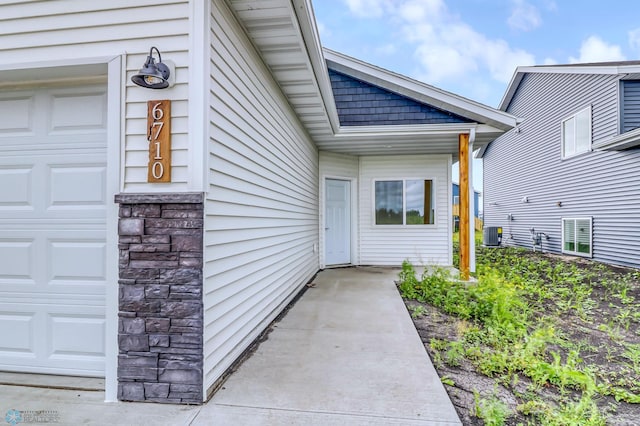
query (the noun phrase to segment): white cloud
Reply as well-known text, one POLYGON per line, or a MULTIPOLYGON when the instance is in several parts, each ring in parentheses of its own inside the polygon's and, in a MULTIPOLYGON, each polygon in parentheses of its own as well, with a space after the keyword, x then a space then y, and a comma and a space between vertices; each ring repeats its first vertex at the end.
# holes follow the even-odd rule
POLYGON ((635 50, 640 50, 640 28, 636 29, 635 29, 628 32, 628 38, 630 47, 635 50))
POLYGON ((359 17, 370 18, 382 17, 385 11, 386 0, 346 0, 346 3, 350 11, 355 15, 359 17))
POLYGON ((537 8, 524 0, 512 0, 513 9, 507 21, 509 25, 512 29, 523 31, 530 31, 540 26, 542 22, 540 14, 537 8))
POLYGON ((457 17, 450 14, 441 0, 413 0, 403 2, 397 10, 402 21, 403 32, 407 41, 416 45, 415 50, 416 59, 423 67, 420 73, 422 79, 429 83, 434 84, 470 76, 479 71, 488 71, 494 80, 504 83, 509 82, 516 67, 520 65, 532 65, 536 62, 534 56, 523 50, 511 48, 506 41, 499 39, 491 39, 476 31, 457 17))
POLYGON ((411 75, 429 84, 444 87, 464 87, 471 96, 486 100, 488 92, 501 90, 501 86, 509 82, 517 66, 535 65, 535 57, 525 50, 513 48, 507 41, 480 33, 447 8, 446 0, 344 0, 350 12, 357 17, 374 20, 385 26, 392 22, 394 31, 392 45, 384 45, 374 51, 378 53, 393 56, 404 50, 412 50, 416 67, 411 75))
POLYGON ((626 59, 619 45, 608 44, 597 36, 591 36, 584 40, 580 48, 580 55, 578 58, 572 57, 569 58, 569 62, 574 63, 588 63, 595 62, 618 61, 622 61, 626 59))

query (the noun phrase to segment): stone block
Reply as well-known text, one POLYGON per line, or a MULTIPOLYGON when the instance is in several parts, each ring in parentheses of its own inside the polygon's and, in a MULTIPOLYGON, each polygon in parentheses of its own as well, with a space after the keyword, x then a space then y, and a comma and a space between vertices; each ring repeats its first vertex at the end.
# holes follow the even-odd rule
POLYGON ((130 244, 128 247, 128 251, 133 252, 155 253, 156 252, 170 252, 171 247, 170 244, 130 244))
POLYGON ((161 309, 162 315, 168 318, 201 318, 202 314, 202 305, 200 302, 192 301, 183 301, 179 302, 175 301, 162 302, 161 309))
POLYGON ((145 269, 174 268, 179 266, 178 258, 174 260, 131 260, 128 265, 132 268, 145 269))
POLYGON ((119 306, 119 310, 123 312, 132 312, 138 314, 138 316, 144 316, 144 314, 155 314, 160 312, 162 306, 160 300, 120 300, 119 306))
POLYGON ((118 399, 125 401, 144 401, 144 387, 143 383, 125 382, 121 382, 118 386, 118 399))
POLYGON ((134 252, 130 251, 129 258, 130 256, 131 261, 137 260, 158 261, 173 261, 177 260, 180 256, 176 253, 156 252, 134 252))
POLYGON ((176 300, 183 300, 192 299, 197 300, 201 299, 202 295, 202 287, 193 285, 175 285, 170 287, 170 293, 167 299, 176 300))
POLYGON ((139 280, 137 279, 152 280, 157 280, 160 272, 158 268, 134 268, 129 267, 125 268, 120 268, 120 279, 132 279, 139 280))
POLYGON ((143 218, 151 217, 156 218, 160 217, 161 213, 161 208, 160 204, 138 204, 131 207, 131 213, 132 217, 145 217, 143 218))
POLYGON ((180 269, 166 269, 159 271, 159 279, 166 283, 177 284, 185 284, 202 285, 202 273, 201 269, 193 268, 182 268, 180 269))
POLYGON ((190 268, 197 267, 202 267, 203 263, 202 259, 201 258, 181 257, 179 261, 179 266, 182 267, 186 267, 190 268))
POLYGON ((144 300, 145 296, 145 285, 140 285, 135 284, 133 285, 120 285, 120 292, 121 298, 129 301, 136 300, 144 300))
POLYGON ((175 383, 198 384, 202 384, 202 372, 197 369, 166 369, 160 373, 158 377, 158 381, 164 383, 169 383, 173 384, 175 383))
POLYGON ((175 209, 168 209, 164 208, 162 212, 162 218, 173 219, 200 219, 203 215, 201 210, 197 210, 185 209, 181 210, 175 209))
POLYGON ((141 242, 145 244, 170 244, 171 242, 171 236, 169 235, 145 235, 141 236, 141 242))
POLYGON ((187 355, 196 355, 202 358, 202 347, 196 348, 183 348, 161 347, 154 347, 149 348, 152 353, 157 353, 161 356, 172 354, 187 355))
POLYGON ((162 284, 151 284, 145 286, 145 298, 150 299, 165 299, 169 297, 170 291, 170 286, 162 284))
POLYGON ((190 229, 203 229, 203 219, 146 219, 146 226, 149 228, 167 228, 190 229))
POLYGON ((122 218, 126 218, 131 217, 131 207, 129 206, 120 206, 119 211, 119 217, 122 218))
POLYGON ((171 239, 172 251, 180 251, 197 252, 201 253, 203 250, 203 238, 202 234, 198 235, 173 235, 171 239))
POLYGON ((118 355, 118 366, 123 367, 138 367, 157 368, 159 359, 157 354, 147 353, 143 353, 138 355, 126 354, 122 354, 118 355))
MULTIPOLYGON (((195 330, 201 330, 203 325, 202 319, 198 318, 185 318, 183 319, 172 319, 171 324, 172 326, 183 327, 189 328, 195 330)), ((198 331, 194 331, 191 333, 195 333, 198 331)))
POLYGON ((129 351, 140 351, 144 352, 149 351, 149 335, 128 335, 124 334, 118 336, 119 345, 119 349, 126 352, 129 351))
POLYGON ((146 323, 146 332, 151 333, 164 332, 168 332, 170 327, 170 318, 147 318, 144 320, 146 323))
POLYGON ((146 399, 153 398, 161 398, 165 399, 169 396, 170 384, 166 383, 144 383, 144 393, 146 399))
POLYGON ((144 334, 146 330, 145 325, 145 320, 141 318, 120 318, 119 320, 122 326, 122 334, 144 334))
POLYGON ((174 346, 174 344, 185 344, 198 345, 202 345, 203 339, 202 334, 196 333, 191 334, 171 335, 171 346, 174 346))
POLYGON ((199 386, 195 385, 183 384, 171 384, 170 387, 170 392, 183 393, 197 393, 201 391, 202 390, 199 386))
POLYGON ((172 370, 189 370, 194 369, 201 370, 201 366, 200 362, 187 361, 175 360, 159 360, 158 367, 163 371, 165 371, 161 369, 172 370))
POLYGON ((158 377, 158 368, 152 367, 154 368, 139 366, 118 366, 118 377, 120 380, 124 379, 131 380, 135 380, 156 381, 158 377))
POLYGON ((150 335, 149 338, 149 344, 150 348, 168 348, 170 345, 170 339, 169 335, 150 335))
POLYGON ((130 218, 120 218, 118 225, 118 233, 120 236, 142 235, 144 234, 144 219, 130 218))

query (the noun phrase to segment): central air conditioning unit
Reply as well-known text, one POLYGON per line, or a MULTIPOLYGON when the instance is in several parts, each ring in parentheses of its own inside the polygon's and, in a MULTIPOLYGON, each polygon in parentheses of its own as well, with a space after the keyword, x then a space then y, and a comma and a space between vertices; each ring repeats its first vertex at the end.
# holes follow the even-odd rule
POLYGON ((500 246, 502 238, 502 227, 484 227, 483 232, 483 246, 500 246))

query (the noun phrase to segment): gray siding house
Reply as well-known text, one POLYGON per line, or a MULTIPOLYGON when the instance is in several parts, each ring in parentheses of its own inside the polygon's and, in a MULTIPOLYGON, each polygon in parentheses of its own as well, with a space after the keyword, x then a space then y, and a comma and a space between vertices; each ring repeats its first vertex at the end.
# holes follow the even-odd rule
POLYGON ((484 225, 503 227, 503 244, 540 249, 550 252, 581 256, 612 264, 640 267, 640 108, 640 61, 626 62, 524 67, 517 69, 499 108, 522 119, 516 128, 500 137, 478 153, 484 164, 484 225))

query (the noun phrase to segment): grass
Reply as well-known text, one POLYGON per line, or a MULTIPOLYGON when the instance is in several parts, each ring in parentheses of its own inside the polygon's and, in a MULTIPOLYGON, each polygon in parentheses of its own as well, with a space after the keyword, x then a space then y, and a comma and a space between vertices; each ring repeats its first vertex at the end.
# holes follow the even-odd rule
MULTIPOLYGON (((471 284, 458 281, 446 271, 437 269, 430 274, 418 277, 412 265, 405 261, 400 277, 399 288, 403 296, 451 316, 457 323, 456 335, 447 340, 434 338, 428 343, 435 364, 455 368, 464 363, 470 364, 477 372, 493 379, 495 383, 510 390, 519 402, 515 407, 509 407, 494 394, 482 396, 476 391, 473 414, 487 425, 503 425, 510 417, 522 424, 574 425, 604 425, 617 410, 630 409, 640 411, 640 388, 640 304, 637 298, 640 272, 632 270, 617 270, 595 262, 571 261, 513 248, 478 248, 476 282, 471 284)), ((413 305, 414 318, 426 314, 426 309, 413 305)))

